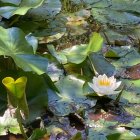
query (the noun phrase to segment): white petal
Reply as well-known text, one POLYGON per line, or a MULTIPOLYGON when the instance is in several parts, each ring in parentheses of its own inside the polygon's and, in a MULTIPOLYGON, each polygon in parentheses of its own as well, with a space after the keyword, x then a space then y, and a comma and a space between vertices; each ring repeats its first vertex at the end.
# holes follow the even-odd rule
POLYGON ((112 82, 110 83, 116 83, 116 78, 115 80, 114 76, 113 76, 108 79, 112 82))
POLYGON ((117 94, 121 92, 122 91, 112 91, 108 93, 108 95, 117 94))
POLYGON ((93 90, 96 92, 100 92, 100 89, 97 87, 99 86, 93 85, 93 90))
POLYGON ((93 83, 88 83, 88 84, 93 90, 93 83))
POLYGON ((96 92, 100 92, 99 91, 98 87, 94 84, 90 83, 87 84, 96 92))
POLYGON ((121 81, 117 82, 115 85, 115 89, 116 89, 121 85, 121 81))
POLYGON ((98 78, 97 77, 93 77, 93 81, 92 79, 93 83, 94 83, 98 81, 98 78))

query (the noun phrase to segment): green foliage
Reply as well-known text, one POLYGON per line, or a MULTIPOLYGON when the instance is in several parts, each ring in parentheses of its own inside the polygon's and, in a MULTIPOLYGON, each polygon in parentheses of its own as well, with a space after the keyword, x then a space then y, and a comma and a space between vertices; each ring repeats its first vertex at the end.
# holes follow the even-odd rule
POLYGON ((80 140, 84 139, 93 140, 93 139, 100 140, 138 139, 140 135, 140 94, 139 65, 140 59, 139 48, 139 39, 140 7, 140 0, 81 0, 71 0, 67 1, 53 0, 1 0, 0 7, 0 92, 0 135, 6 135, 7 131, 16 134, 22 132, 23 136, 27 139, 23 126, 25 126, 26 130, 33 129, 33 131, 27 140, 37 140, 47 136, 48 139, 53 139, 80 140), (110 76, 114 76, 117 80, 122 81, 123 90, 119 102, 116 102, 117 95, 111 95, 104 97, 99 97, 91 88, 88 84, 95 76, 104 74, 110 76), (6 95, 8 95, 8 105, 12 105, 16 109, 8 112, 6 95), (137 80, 132 80, 131 75, 135 75, 137 80), (116 45, 116 43, 126 45, 121 47, 116 45), (6 94, 5 86, 8 93, 6 94), (132 66, 138 65, 136 68, 132 66), (38 130, 34 128, 39 127, 38 130), (23 120, 25 114, 25 120, 23 120), (67 13, 69 11, 72 13, 67 13))
POLYGON ((17 119, 11 116, 10 114, 10 110, 8 109, 7 109, 2 117, 0 117, 0 135, 6 135, 7 131, 12 132, 10 133, 16 134, 21 133, 20 130, 19 126, 18 125, 17 119))
POLYGON ((25 34, 18 28, 12 27, 14 28, 5 29, 2 27, 0 27, 1 34, 0 37, 0 49, 1 47, 0 55, 3 55, 12 57, 16 64, 21 68, 26 71, 33 71, 39 74, 42 74, 46 72, 47 64, 48 63, 47 59, 37 55, 34 55, 33 47, 30 45, 30 42, 33 46, 36 41, 35 38, 33 41, 32 38, 28 38, 26 41, 25 34), (33 42, 31 43, 30 40, 31 41, 33 42))
MULTIPOLYGON (((10 1, 11 4, 18 4, 18 6, 14 5, 6 4, 5 6, 1 7, 0 8, 0 15, 6 18, 9 18, 14 15, 19 14, 17 15, 22 15, 26 14, 27 11, 32 8, 35 8, 41 5, 44 0, 33 0, 35 1, 29 0, 23 0, 19 3, 18 1, 14 1, 12 2, 10 1)), ((3 1, 6 2, 8 1, 3 1)))
POLYGON ((84 44, 79 45, 75 46, 71 47, 73 48, 63 50, 64 55, 66 55, 67 59, 67 61, 73 63, 78 64, 83 62, 91 52, 97 52, 101 50, 103 42, 103 38, 99 35, 101 34, 94 32, 96 33, 93 33, 92 37, 91 35, 90 41, 88 45, 84 44))
POLYGON ((110 63, 108 63, 110 62, 105 59, 107 58, 105 58, 101 55, 95 53, 91 53, 89 56, 92 63, 96 71, 100 74, 107 74, 105 75, 111 76, 115 74, 115 67, 110 63))
POLYGON ((43 138, 43 136, 48 132, 44 129, 35 129, 32 134, 27 140, 37 140, 43 138))
POLYGON ((95 105, 96 101, 97 100, 91 100, 84 96, 83 87, 84 82, 83 80, 76 77, 72 75, 70 75, 60 80, 55 84, 58 89, 60 93, 56 96, 53 95, 53 99, 51 93, 49 93, 50 97, 49 98, 49 105, 51 110, 55 112, 54 113, 60 116, 64 116, 69 114, 70 113, 74 113, 76 111, 80 108, 87 108, 89 106, 93 107, 95 105))
POLYGON ((29 115, 29 112, 27 103, 25 91, 27 80, 27 78, 25 77, 21 77, 16 80, 16 81, 11 77, 7 77, 3 79, 2 82, 6 88, 7 90, 8 96, 7 94, 8 98, 8 105, 13 107, 15 108, 19 108, 25 116, 27 119, 29 115))

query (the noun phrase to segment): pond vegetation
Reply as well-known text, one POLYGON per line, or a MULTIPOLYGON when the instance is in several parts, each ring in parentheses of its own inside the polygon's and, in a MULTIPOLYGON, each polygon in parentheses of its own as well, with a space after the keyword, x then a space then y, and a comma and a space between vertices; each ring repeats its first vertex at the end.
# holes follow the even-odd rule
POLYGON ((0 92, 0 139, 37 140, 140 140, 140 7, 140 0, 45 0, 0 0, 0 92))

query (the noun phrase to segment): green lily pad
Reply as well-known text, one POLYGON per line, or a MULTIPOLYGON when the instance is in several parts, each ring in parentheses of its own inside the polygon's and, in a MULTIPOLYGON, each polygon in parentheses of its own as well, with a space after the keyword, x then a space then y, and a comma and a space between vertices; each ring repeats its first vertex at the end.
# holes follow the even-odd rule
MULTIPOLYGON (((44 0, 33 0, 35 1, 29 0, 22 0, 19 6, 12 6, 14 5, 10 6, 9 5, 1 7, 0 8, 0 15, 8 19, 9 18, 14 15, 17 14, 22 15, 26 14, 26 13, 29 9, 38 7, 39 6, 43 3, 44 0)), ((15 4, 15 1, 13 1, 13 4, 15 4)))
POLYGON ((33 19, 38 21, 43 19, 44 20, 48 19, 47 20, 52 17, 53 17, 61 11, 61 5, 62 7, 60 0, 44 0, 43 4, 37 8, 33 9, 32 9, 28 12, 27 17, 29 17, 33 18, 33 19))
POLYGON ((84 61, 91 52, 99 52, 97 51, 101 50, 102 45, 103 41, 103 39, 100 35, 100 34, 95 32, 90 39, 90 41, 88 45, 84 44, 74 46, 71 48, 70 48, 63 50, 63 52, 66 56, 67 57, 67 61, 72 63, 79 64, 84 61))
POLYGON ((34 40, 36 41, 35 39, 27 37, 29 38, 27 40, 25 39, 25 35, 20 29, 16 28, 5 29, 1 27, 0 28, 1 33, 0 38, 0 55, 4 55, 12 57, 16 64, 21 68, 26 71, 33 71, 39 74, 42 74, 46 72, 47 65, 48 63, 47 59, 37 55, 34 55, 33 49, 33 47, 35 52, 36 48, 36 42, 32 41, 34 40), (32 45, 32 46, 30 45, 31 43, 32 45), (28 43, 27 41, 28 40, 28 43))
POLYGON ((108 61, 107 60, 106 58, 105 58, 101 55, 95 53, 91 53, 89 56, 89 58, 90 58, 93 65, 95 69, 98 73, 102 75, 105 74, 109 76, 110 76, 114 75, 116 71, 115 72, 115 67, 108 61))
POLYGON ((49 108, 56 114, 62 116, 68 115, 69 113, 73 113, 80 108, 86 108, 94 106, 96 102, 96 100, 91 100, 86 97, 83 92, 83 87, 84 81, 75 77, 71 75, 70 75, 66 77, 65 77, 60 80, 55 84, 58 89, 60 93, 58 95, 52 96, 52 92, 48 93, 49 95, 49 108))
POLYGON ((113 64, 114 66, 115 64, 115 67, 119 68, 123 67, 121 68, 132 66, 138 64, 140 61, 140 56, 138 52, 133 48, 129 49, 131 50, 126 50, 127 54, 126 52, 126 56, 125 54, 124 57, 121 58, 117 61, 112 62, 113 64))

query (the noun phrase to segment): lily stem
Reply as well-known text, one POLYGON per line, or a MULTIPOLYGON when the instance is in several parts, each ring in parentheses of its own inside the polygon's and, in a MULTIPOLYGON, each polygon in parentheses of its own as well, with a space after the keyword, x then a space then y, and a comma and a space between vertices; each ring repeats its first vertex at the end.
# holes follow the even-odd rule
POLYGON ((115 100, 115 104, 119 104, 118 103, 120 100, 120 98, 122 94, 124 87, 123 87, 121 91, 118 95, 115 100))
POLYGON ((18 109, 17 107, 17 117, 16 115, 17 119, 17 120, 19 124, 20 130, 25 140, 29 139, 28 138, 24 130, 22 123, 22 117, 20 111, 19 107, 18 109))

